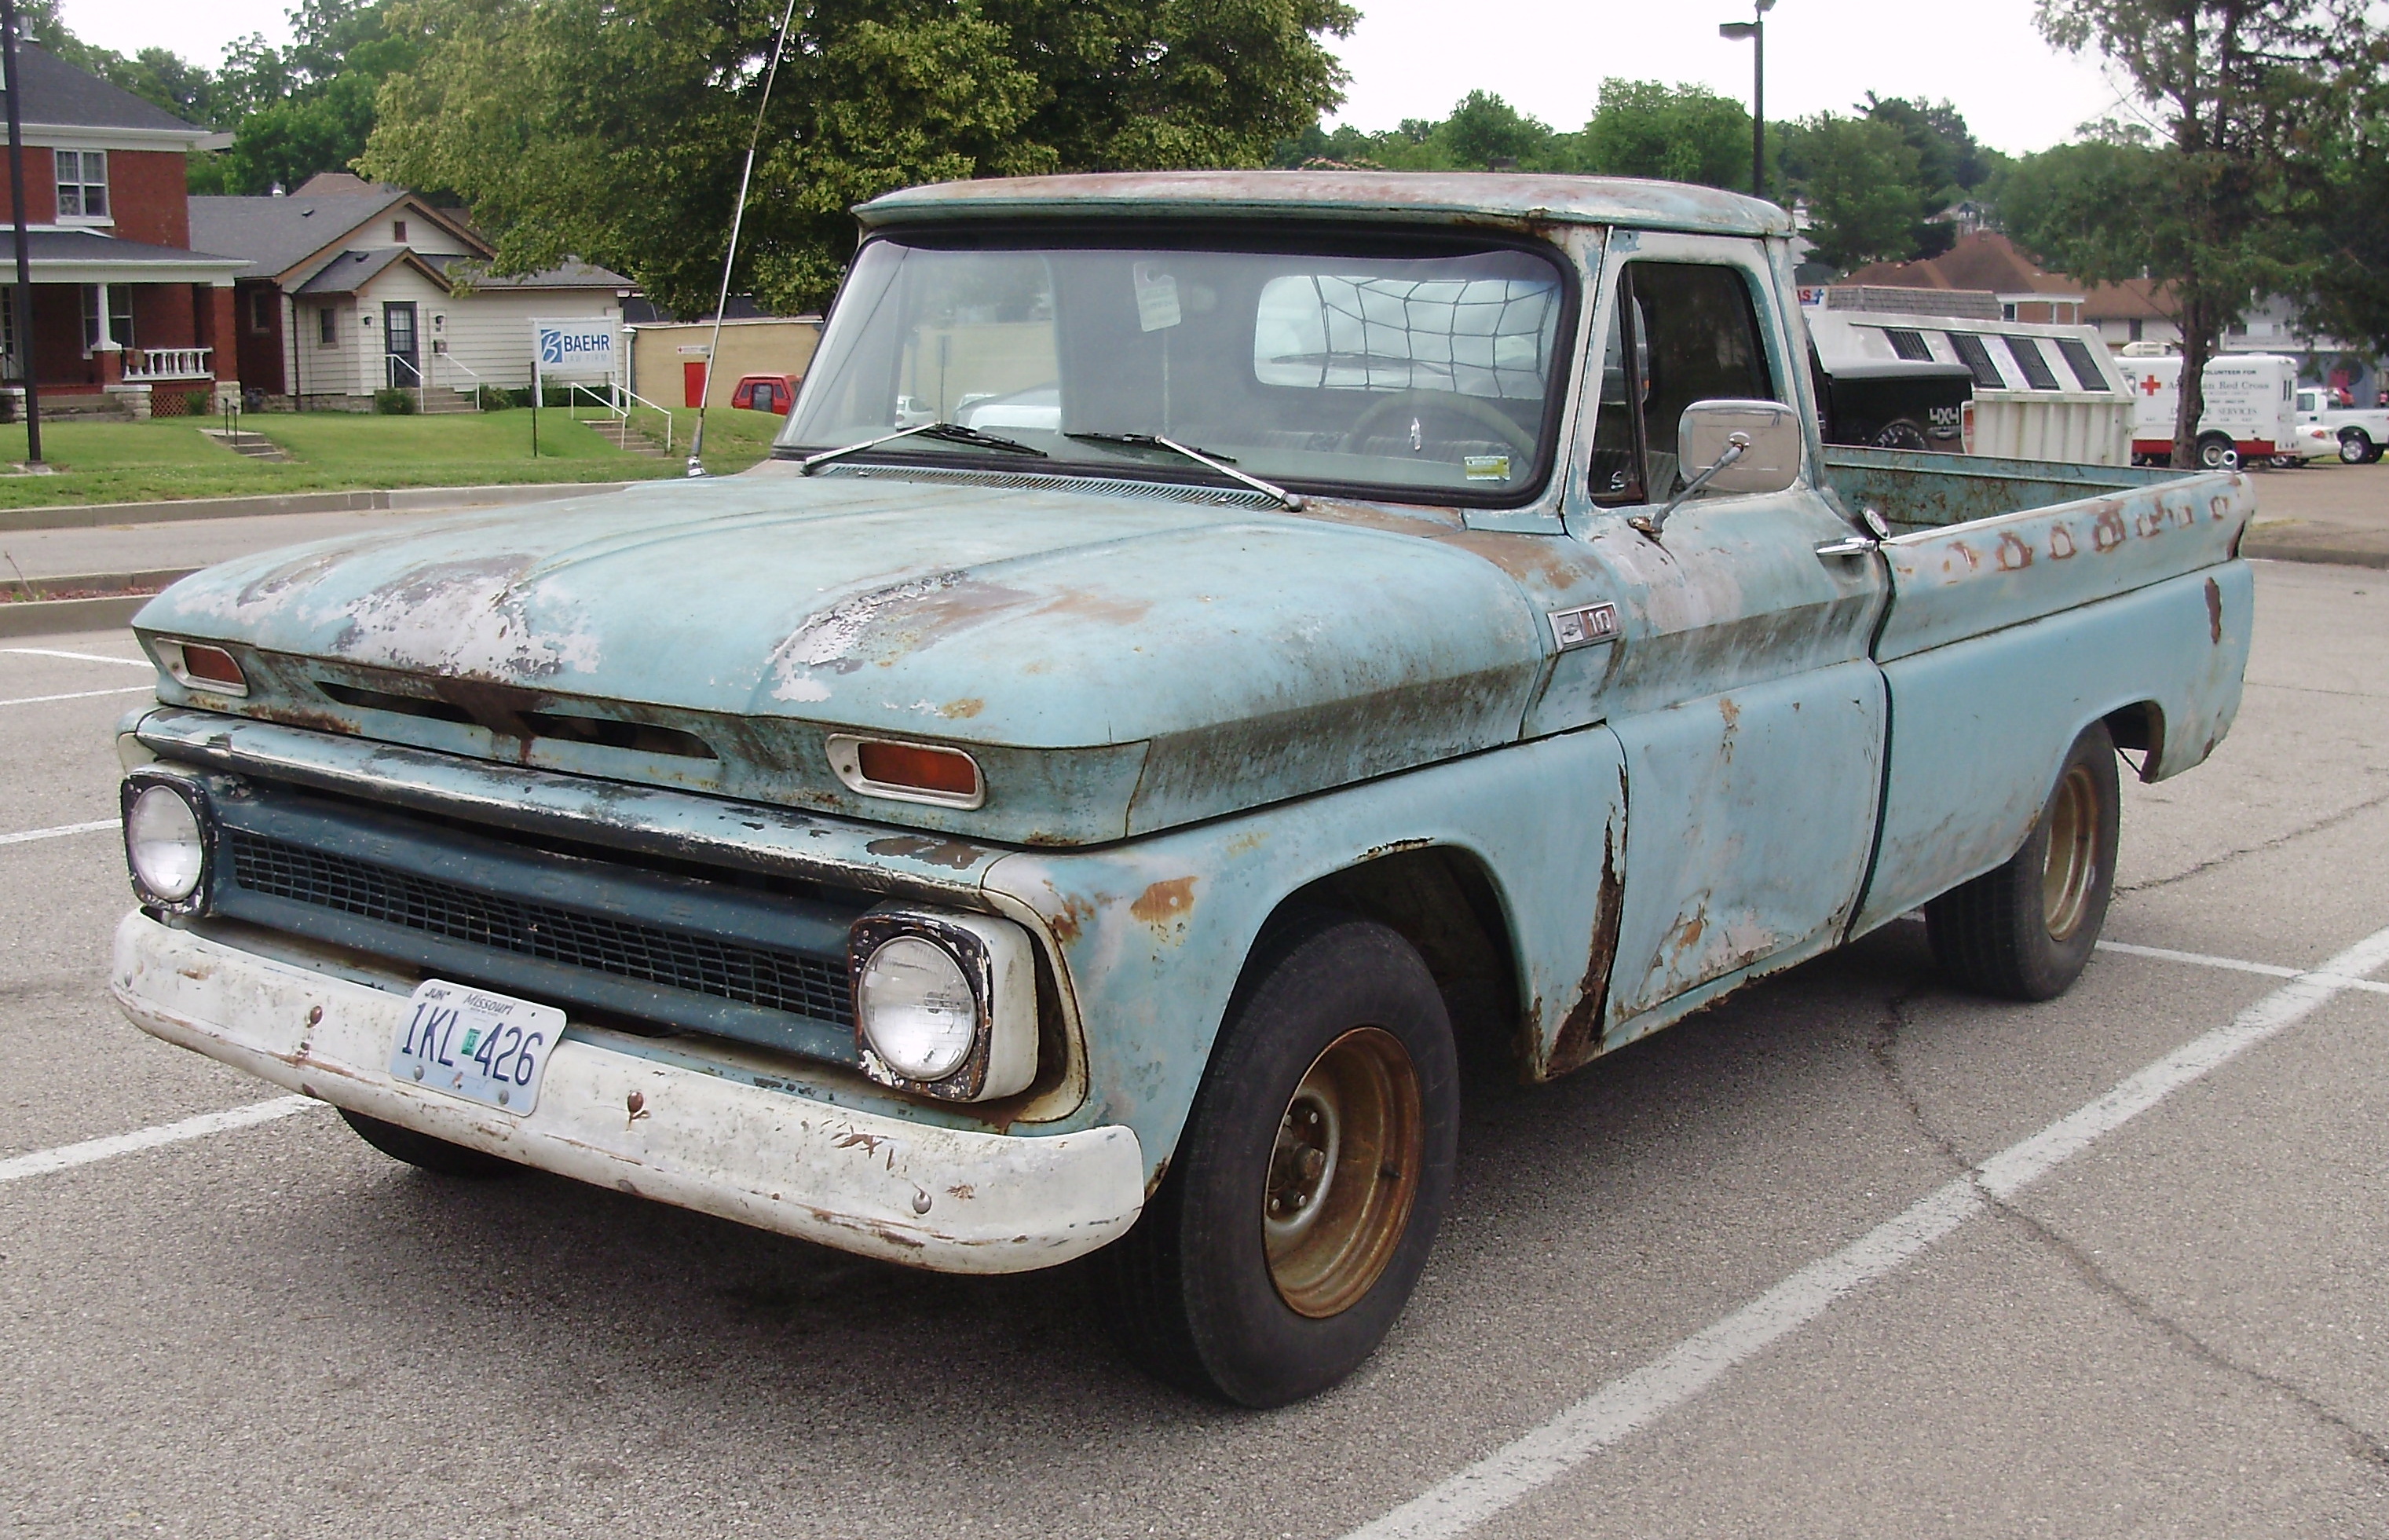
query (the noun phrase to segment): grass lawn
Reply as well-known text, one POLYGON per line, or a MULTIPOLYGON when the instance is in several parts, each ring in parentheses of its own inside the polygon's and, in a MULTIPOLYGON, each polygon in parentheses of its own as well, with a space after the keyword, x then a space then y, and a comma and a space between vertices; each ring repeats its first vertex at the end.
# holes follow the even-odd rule
MULTIPOLYGON (((0 477, 0 508, 379 488, 624 480, 676 474, 678 462, 623 453, 558 411, 540 412, 540 458, 530 458, 530 412, 519 409, 488 414, 390 416, 326 413, 248 414, 240 420, 243 429, 262 432, 294 456, 293 463, 276 464, 245 459, 198 432, 218 419, 170 419, 138 423, 56 422, 44 424, 44 451, 57 475, 0 477)), ((27 430, 20 425, 0 426, 0 462, 23 462, 27 430)))
MULTIPOLYGON (((765 457, 774 436, 786 426, 784 416, 750 411, 712 409, 706 414, 705 464, 709 471, 718 475, 743 470, 765 457)), ((683 465, 697 416, 696 409, 672 408, 674 456, 683 465)), ((653 413, 642 411, 635 414, 642 426, 657 422, 653 413)))

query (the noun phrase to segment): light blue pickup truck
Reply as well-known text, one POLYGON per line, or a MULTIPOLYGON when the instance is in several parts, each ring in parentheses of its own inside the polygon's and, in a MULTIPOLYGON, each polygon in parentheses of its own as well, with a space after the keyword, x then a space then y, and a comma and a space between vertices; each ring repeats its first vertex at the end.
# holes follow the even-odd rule
POLYGON ((113 992, 143 1029, 332 1104, 381 1151, 456 1177, 537 1167, 869 1255, 958 1273, 1035 1270, 1081 1257, 1132 1356, 1195 1391, 1266 1406, 1329 1386, 1368 1356, 1421 1275, 1450 1193, 1457 1117, 1454 1028, 1497 1035, 1527 1079, 1548 1079, 1923 906, 1940 962, 1967 987, 2041 999, 2072 983, 2103 923, 2117 842, 2118 758, 2153 782, 2204 760, 2234 717, 2254 618, 2243 478, 1822 448, 1782 212, 1738 196, 1665 184, 1507 175, 1173 173, 941 185, 880 197, 774 456, 753 472, 456 517, 236 561, 177 583, 139 616, 160 696, 121 729, 126 847, 138 903, 115 937, 113 992))

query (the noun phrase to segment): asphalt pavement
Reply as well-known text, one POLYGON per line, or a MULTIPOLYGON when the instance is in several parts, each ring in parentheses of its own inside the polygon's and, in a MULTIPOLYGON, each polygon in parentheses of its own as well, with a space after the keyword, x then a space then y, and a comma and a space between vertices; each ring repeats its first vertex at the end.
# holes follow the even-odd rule
POLYGON ((1260 1415, 1196 1403, 1138 1377, 1095 1331, 1080 1270, 976 1281, 916 1274, 541 1175, 479 1186, 433 1178, 377 1155, 321 1107, 146 1147, 121 1138, 274 1099, 274 1089, 137 1033, 102 995, 109 932, 129 902, 114 834, 113 720, 143 696, 123 632, 0 642, 0 1515, 24 1534, 844 1536, 1850 1535, 2371 1535, 2389 1533, 2389 572, 2260 562, 2258 640, 2240 722, 2208 766, 2153 788, 2127 783, 2120 885, 2102 953, 2062 1000, 2025 1007, 1955 993, 1904 922, 1540 1089, 1472 1076, 1453 1214, 1408 1315, 1363 1372, 1314 1403, 1260 1415))

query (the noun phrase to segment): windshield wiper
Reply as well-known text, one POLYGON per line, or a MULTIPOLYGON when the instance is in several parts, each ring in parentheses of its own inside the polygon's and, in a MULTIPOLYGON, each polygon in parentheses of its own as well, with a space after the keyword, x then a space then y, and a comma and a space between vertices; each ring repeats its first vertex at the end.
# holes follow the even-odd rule
POLYGON ((1300 496, 1274 484, 1233 468, 1233 461, 1223 455, 1215 455, 1156 434, 1072 431, 1063 434, 1067 439, 1137 448, 1156 448, 1173 452, 1274 499, 1287 511, 1297 511, 1305 505, 1300 496))
POLYGON ((815 453, 798 462, 800 474, 811 475, 816 466, 850 454, 910 437, 924 436, 940 440, 1050 459, 1046 452, 1016 440, 990 434, 963 425, 940 420, 910 427, 855 443, 815 453))

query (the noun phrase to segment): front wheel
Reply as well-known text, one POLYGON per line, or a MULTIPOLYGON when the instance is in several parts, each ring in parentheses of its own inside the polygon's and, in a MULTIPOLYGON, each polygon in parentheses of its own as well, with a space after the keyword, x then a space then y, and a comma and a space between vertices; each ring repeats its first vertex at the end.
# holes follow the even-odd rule
POLYGON ((2073 985, 2092 953, 2112 894, 2119 821, 2119 783, 2114 742, 2104 723, 2095 723, 2073 744, 2049 800, 2021 849, 2009 862, 1928 903, 1926 912, 1929 942, 1940 966, 1964 986, 1987 994, 2025 1000, 2051 999, 2073 985))
POLYGON ((1387 926, 1358 919, 1317 916, 1272 941, 1225 1027, 1163 1184, 1133 1232, 1097 1256, 1116 1338, 1141 1367, 1183 1388, 1255 1408, 1281 1406, 1335 1385, 1372 1354, 1403 1307, 1433 1244, 1451 1187, 1459 1101, 1450 1025, 1434 980, 1413 948, 1387 926))
POLYGON ((2370 463, 2378 452, 2368 436, 2361 429, 2350 428, 2342 433, 2339 439, 2339 457, 2342 463, 2352 465, 2370 463))
POLYGON ((2200 466, 2208 470, 2237 468, 2239 461, 2234 441, 2227 436, 2220 434, 2210 434, 2197 440, 2197 452, 2200 466))

